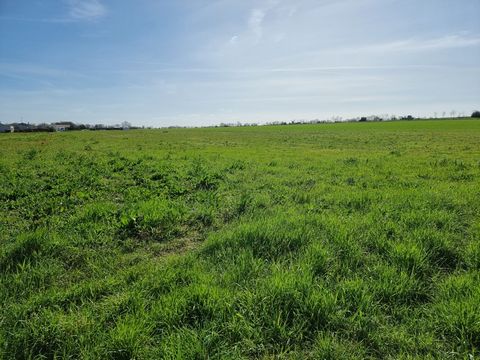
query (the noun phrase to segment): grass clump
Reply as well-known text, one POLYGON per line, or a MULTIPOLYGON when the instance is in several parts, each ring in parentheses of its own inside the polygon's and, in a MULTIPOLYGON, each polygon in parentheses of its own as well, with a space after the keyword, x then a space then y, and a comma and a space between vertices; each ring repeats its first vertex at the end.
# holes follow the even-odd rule
POLYGON ((158 198, 138 203, 132 208, 125 211, 120 217, 121 230, 128 236, 141 239, 164 240, 170 239, 180 233, 183 221, 184 211, 180 204, 175 203, 162 198, 158 198))
POLYGON ((39 229, 38 231, 23 233, 18 236, 14 242, 5 247, 1 253, 0 262, 0 270, 5 272, 14 271, 18 268, 24 267, 28 264, 33 264, 41 258, 43 254, 47 254, 50 246, 50 238, 47 231, 44 229, 39 229))

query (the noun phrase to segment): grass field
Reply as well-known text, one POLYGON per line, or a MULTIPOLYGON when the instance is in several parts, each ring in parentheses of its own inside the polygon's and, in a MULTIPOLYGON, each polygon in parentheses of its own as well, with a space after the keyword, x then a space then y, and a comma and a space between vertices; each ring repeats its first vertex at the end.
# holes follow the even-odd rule
POLYGON ((457 120, 222 128, 20 134, 0 134, 0 358, 8 359, 375 359, 477 359, 480 355, 480 120, 457 120))

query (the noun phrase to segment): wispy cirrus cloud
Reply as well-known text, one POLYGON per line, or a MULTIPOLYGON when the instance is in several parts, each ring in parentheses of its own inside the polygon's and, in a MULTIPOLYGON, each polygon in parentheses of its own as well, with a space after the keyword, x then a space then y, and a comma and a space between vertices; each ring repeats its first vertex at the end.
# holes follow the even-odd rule
POLYGON ((254 36, 256 41, 258 41, 261 39, 263 32, 263 23, 266 13, 264 10, 260 9, 253 9, 250 15, 248 22, 248 26, 249 30, 253 33, 254 36))
POLYGON ((32 63, 16 63, 0 62, 0 76, 23 76, 32 78, 36 77, 49 78, 53 78, 70 77, 75 76, 77 77, 82 76, 81 73, 68 70, 61 68, 62 69, 57 68, 49 67, 32 63))
MULTIPOLYGON (((286 54, 282 53, 278 58, 280 63, 287 64, 283 67, 288 67, 293 64, 294 69, 300 67, 300 63, 303 68, 318 68, 318 64, 327 65, 328 69, 328 63, 335 63, 337 67, 347 67, 359 64, 363 66, 364 63, 355 61, 358 59, 377 59, 382 56, 391 55, 393 60, 399 57, 403 59, 410 59, 416 55, 429 56, 429 60, 433 54, 442 53, 448 53, 459 50, 478 49, 480 46, 480 34, 472 34, 459 32, 436 37, 419 37, 399 39, 392 39, 391 41, 359 44, 352 44, 330 47, 326 47, 320 50, 307 51, 290 54, 286 54), (338 62, 338 59, 344 59, 346 58, 351 59, 350 63, 338 62)), ((412 67, 411 63, 401 66, 413 69, 419 66, 441 69, 441 66, 435 65, 435 62, 425 62, 421 61, 412 67)), ((366 66, 379 69, 398 64, 392 60, 387 63, 377 63, 366 66)), ((463 65, 462 68, 477 69, 477 66, 468 66, 463 65)))
POLYGON ((430 51, 457 48, 470 47, 480 45, 480 36, 469 36, 456 34, 452 34, 441 37, 426 39, 413 38, 389 42, 358 46, 342 49, 339 51, 352 52, 368 52, 372 53, 399 52, 409 52, 430 51))
POLYGON ((90 21, 99 19, 106 15, 107 11, 106 7, 98 0, 69 0, 68 3, 70 7, 69 13, 69 17, 73 20, 82 21, 90 21))
POLYGON ((66 13, 62 14, 58 14, 58 16, 44 17, 7 16, 0 16, 0 20, 16 22, 34 22, 59 24, 72 23, 86 21, 96 21, 103 17, 107 14, 107 7, 99 0, 64 0, 64 4, 67 6, 66 13))

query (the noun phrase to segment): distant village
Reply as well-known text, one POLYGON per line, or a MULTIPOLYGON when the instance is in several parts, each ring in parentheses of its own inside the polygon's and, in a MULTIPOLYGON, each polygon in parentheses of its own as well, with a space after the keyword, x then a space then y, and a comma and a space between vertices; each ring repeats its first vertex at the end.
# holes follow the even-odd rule
MULTIPOLYGON (((94 124, 78 124, 68 121, 66 122, 60 122, 35 124, 25 123, 24 122, 4 124, 0 123, 0 133, 27 132, 59 132, 77 130, 118 130, 141 129, 145 128, 150 129, 154 127, 134 126, 130 123, 125 121, 120 124, 112 125, 94 124)), ((317 119, 309 120, 293 120, 288 122, 282 121, 267 122, 263 124, 253 123, 243 123, 239 122, 233 123, 221 123, 217 125, 201 126, 199 127, 243 127, 263 125, 285 125, 308 124, 327 124, 343 122, 376 122, 387 121, 410 120, 433 119, 447 119, 445 111, 439 118, 435 112, 434 117, 421 118, 410 115, 398 117, 394 115, 383 115, 379 116, 375 115, 358 117, 349 119, 345 119, 335 116, 327 120, 321 120, 317 119)), ((465 114, 452 111, 448 119, 461 118, 466 118, 465 114)), ((471 115, 472 118, 480 118, 480 111, 476 110, 471 115)), ((165 128, 186 128, 189 126, 169 126, 165 128)))
MULTIPOLYGON (((76 130, 120 130, 139 129, 145 127, 136 127, 125 121, 120 124, 112 125, 94 124, 96 125, 86 124, 78 124, 68 121, 66 122, 61 122, 34 124, 26 123, 22 122, 5 124, 0 123, 0 133, 29 132, 60 132, 76 130)), ((267 122, 263 125, 282 125, 305 124, 315 124, 326 123, 345 122, 382 121, 384 118, 377 116, 370 116, 368 117, 360 117, 353 119, 343 119, 340 117, 334 117, 328 120, 321 120, 317 119, 311 120, 293 120, 289 122, 283 122, 277 121, 271 122, 267 122)), ((238 122, 234 123, 220 123, 219 125, 203 126, 206 127, 232 127, 255 126, 260 125, 256 123, 245 123, 238 122)), ((409 116, 400 118, 398 119, 414 119, 410 114, 409 116)), ((181 128, 186 126, 170 126, 167 128, 181 128)), ((384 120, 398 120, 395 117, 387 119, 386 116, 384 120)))
POLYGON ((126 121, 121 124, 113 125, 94 124, 96 125, 84 124, 78 124, 71 122, 62 122, 34 124, 20 122, 18 123, 14 123, 4 124, 0 123, 0 133, 15 132, 58 132, 76 130, 119 130, 138 129, 126 121))

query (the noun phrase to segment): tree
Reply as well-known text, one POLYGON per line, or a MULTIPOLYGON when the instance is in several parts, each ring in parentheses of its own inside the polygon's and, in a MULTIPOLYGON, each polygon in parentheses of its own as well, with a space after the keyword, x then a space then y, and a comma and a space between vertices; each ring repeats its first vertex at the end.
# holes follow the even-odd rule
POLYGON ((471 116, 473 118, 480 118, 480 111, 477 110, 473 112, 471 116))

